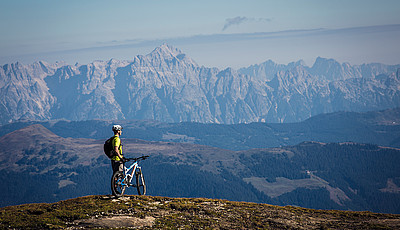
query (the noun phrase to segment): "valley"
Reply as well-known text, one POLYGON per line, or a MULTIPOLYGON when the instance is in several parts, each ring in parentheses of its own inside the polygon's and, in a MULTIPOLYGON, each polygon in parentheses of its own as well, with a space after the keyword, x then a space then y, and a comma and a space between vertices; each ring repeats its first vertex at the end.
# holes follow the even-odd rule
MULTIPOLYGON (((330 143, 310 141, 288 146, 269 148, 254 148, 246 150, 232 150, 190 143, 180 143, 123 138, 125 153, 129 158, 145 154, 151 157, 142 163, 143 171, 147 181, 149 195, 175 197, 203 197, 282 205, 294 205, 309 208, 347 210, 367 210, 377 212, 400 213, 400 208, 399 175, 400 149, 352 142, 330 143)), ((40 124, 33 124, 9 133, 0 137, 0 147, 5 150, 0 153, 0 183, 3 188, 1 206, 37 202, 51 202, 80 196, 110 194, 111 163, 102 151, 103 139, 60 137, 40 124), (11 145, 15 148, 6 148, 11 145)))

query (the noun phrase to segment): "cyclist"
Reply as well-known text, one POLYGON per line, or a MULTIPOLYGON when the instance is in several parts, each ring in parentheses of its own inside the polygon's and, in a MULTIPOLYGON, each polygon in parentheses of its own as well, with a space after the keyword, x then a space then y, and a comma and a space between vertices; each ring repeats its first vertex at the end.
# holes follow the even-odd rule
POLYGON ((122 149, 122 145, 120 137, 122 133, 122 129, 123 129, 121 125, 113 125, 112 130, 114 133, 114 138, 112 142, 114 152, 114 156, 111 159, 111 165, 113 170, 113 174, 117 171, 123 171, 123 163, 125 160, 123 156, 122 149))

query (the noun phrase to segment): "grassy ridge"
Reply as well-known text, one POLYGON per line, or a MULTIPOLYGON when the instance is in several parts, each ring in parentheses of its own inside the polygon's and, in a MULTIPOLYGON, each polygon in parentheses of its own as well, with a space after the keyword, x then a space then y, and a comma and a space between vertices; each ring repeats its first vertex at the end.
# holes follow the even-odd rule
POLYGON ((400 215, 365 212, 358 212, 308 209, 290 206, 283 207, 270 205, 245 202, 236 202, 216 199, 194 198, 175 198, 144 196, 128 196, 116 199, 110 196, 86 196, 50 204, 46 203, 32 204, 5 207, 0 209, 0 229, 42 229, 117 228, 127 228, 134 227, 140 229, 148 229, 152 228, 163 229, 175 229, 179 228, 186 229, 238 229, 243 228, 260 229, 400 229, 400 215))

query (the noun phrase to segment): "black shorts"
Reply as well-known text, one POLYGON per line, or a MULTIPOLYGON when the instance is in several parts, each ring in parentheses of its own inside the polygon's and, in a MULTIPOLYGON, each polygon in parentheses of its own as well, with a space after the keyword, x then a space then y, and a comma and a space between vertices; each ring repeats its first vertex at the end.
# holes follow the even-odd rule
POLYGON ((123 162, 121 161, 117 161, 111 160, 111 164, 113 171, 114 174, 117 171, 121 171, 122 173, 123 169, 123 162))

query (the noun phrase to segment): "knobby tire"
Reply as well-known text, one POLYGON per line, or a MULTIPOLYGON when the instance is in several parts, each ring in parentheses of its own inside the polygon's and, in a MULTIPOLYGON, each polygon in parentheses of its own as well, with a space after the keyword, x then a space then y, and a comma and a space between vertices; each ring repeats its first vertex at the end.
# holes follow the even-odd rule
POLYGON ((137 171, 139 172, 136 172, 136 186, 138 193, 138 195, 145 195, 146 193, 146 187, 144 177, 141 171, 137 171))
POLYGON ((124 193, 126 188, 126 185, 122 185, 121 183, 124 177, 123 173, 119 171, 118 171, 114 173, 111 180, 111 186, 112 194, 117 197, 123 196, 124 193))

